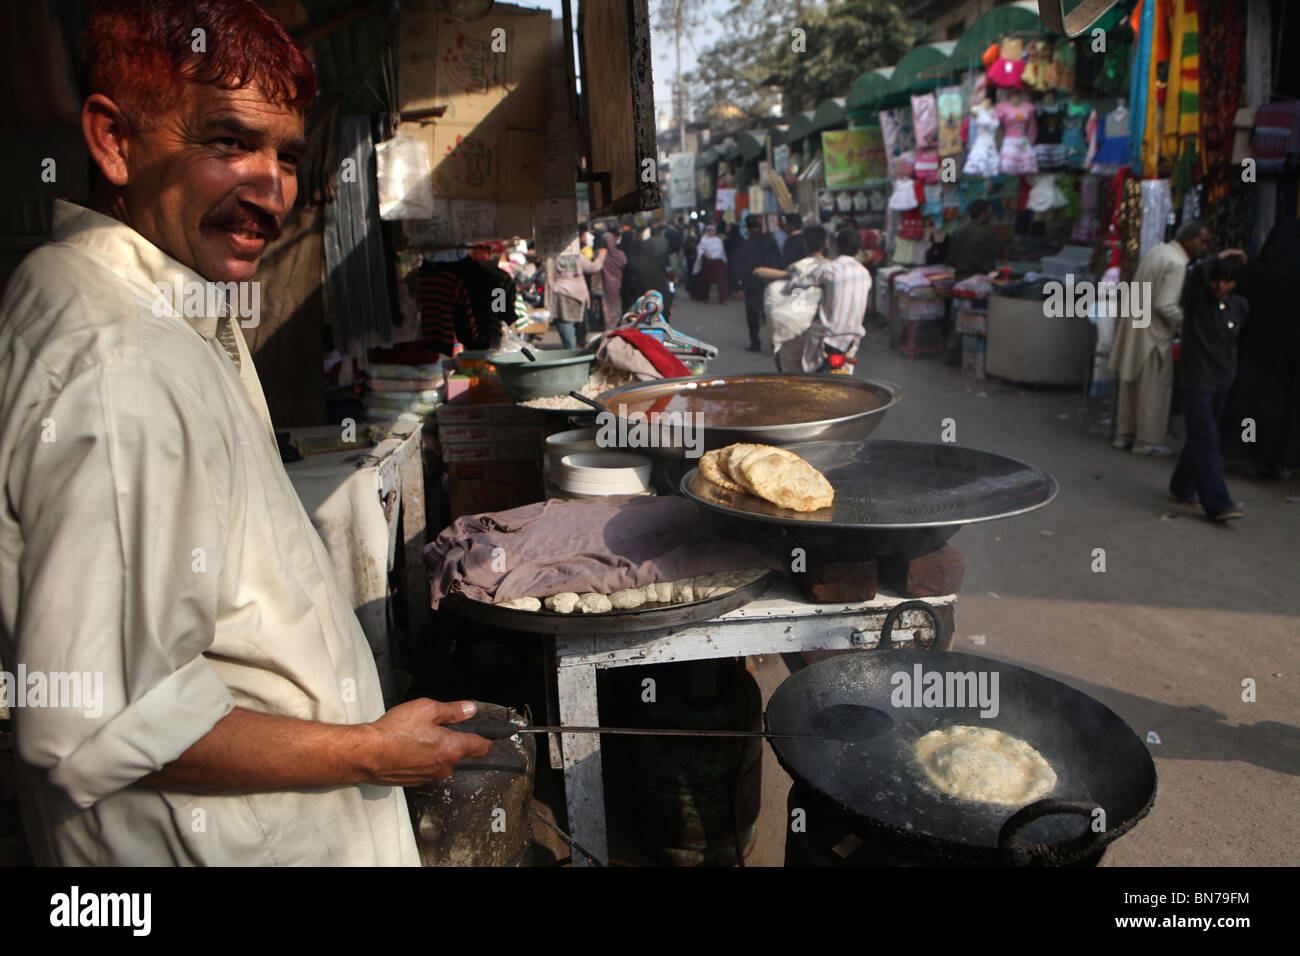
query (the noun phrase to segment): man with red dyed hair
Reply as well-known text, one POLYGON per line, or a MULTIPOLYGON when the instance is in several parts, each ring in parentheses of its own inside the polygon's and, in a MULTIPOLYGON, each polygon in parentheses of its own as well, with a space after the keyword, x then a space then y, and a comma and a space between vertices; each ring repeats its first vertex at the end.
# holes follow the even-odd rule
POLYGON ((469 702, 411 701, 385 713, 373 656, 325 551, 281 466, 261 387, 228 300, 249 279, 296 199, 296 164, 304 149, 304 113, 316 90, 312 67, 275 22, 246 0, 107 0, 91 5, 87 21, 82 128, 96 170, 91 208, 57 203, 53 239, 22 262, 0 302, 0 470, 7 507, 0 512, 0 653, 6 669, 80 692, 67 701, 0 679, 13 710, 23 814, 34 856, 42 864, 419 864, 401 785, 445 778, 461 756, 486 754, 488 741, 444 729, 474 712, 469 702), (221 294, 180 302, 168 290, 215 287, 221 294))

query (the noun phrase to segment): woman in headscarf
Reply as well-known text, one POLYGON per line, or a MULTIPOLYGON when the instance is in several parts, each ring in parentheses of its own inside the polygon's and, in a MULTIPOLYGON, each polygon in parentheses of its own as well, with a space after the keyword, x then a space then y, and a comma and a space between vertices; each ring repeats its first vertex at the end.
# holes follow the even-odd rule
POLYGON ((1295 304, 1300 301, 1300 219, 1292 218, 1275 224, 1256 260, 1245 269, 1240 290, 1250 304, 1250 316, 1241 333, 1238 373, 1225 415, 1225 421, 1254 421, 1253 441, 1243 441, 1242 428, 1225 429, 1224 456, 1230 459, 1250 459, 1249 471, 1266 477, 1285 478, 1300 459, 1300 323, 1295 304))
POLYGON ((599 273, 603 270, 607 254, 603 249, 590 260, 582 256, 580 241, 575 238, 561 254, 547 260, 546 289, 547 307, 554 317, 563 349, 579 348, 578 339, 579 324, 583 322, 590 299, 585 275, 599 273))
POLYGON ((671 315, 673 296, 669 289, 669 283, 665 270, 647 242, 635 238, 630 244, 631 250, 627 264, 624 269, 622 287, 622 303, 624 312, 629 311, 636 300, 651 290, 660 292, 664 301, 663 314, 666 319, 671 315))
POLYGON ((716 283, 719 291, 719 304, 726 304, 729 288, 727 269, 727 254, 722 240, 717 234, 715 227, 711 224, 706 227, 704 237, 700 240, 693 269, 693 275, 699 275, 698 285, 701 300, 708 302, 710 286, 716 283))
POLYGON ((622 315, 621 302, 621 291, 624 269, 627 263, 627 256, 618 247, 618 236, 611 231, 604 234, 600 241, 606 253, 602 270, 604 323, 607 331, 616 327, 622 315))

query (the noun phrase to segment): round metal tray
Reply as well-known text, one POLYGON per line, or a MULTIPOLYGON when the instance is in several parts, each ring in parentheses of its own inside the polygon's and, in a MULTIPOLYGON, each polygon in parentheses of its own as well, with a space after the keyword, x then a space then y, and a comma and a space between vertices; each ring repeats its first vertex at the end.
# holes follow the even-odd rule
POLYGON ((681 493, 704 506, 735 518, 805 528, 827 528, 872 531, 951 527, 1009 517, 1034 510, 1048 504, 1059 490, 1055 479, 1039 468, 999 454, 948 444, 877 440, 862 442, 813 442, 785 446, 822 472, 836 490, 832 507, 806 513, 794 512, 748 494, 727 490, 708 481, 695 467, 682 478, 681 493))
POLYGON ((750 584, 722 595, 684 604, 656 604, 627 611, 613 611, 600 614, 561 614, 543 610, 535 612, 508 608, 471 599, 459 594, 449 594, 441 601, 441 606, 469 620, 495 627, 525 632, 549 634, 605 634, 634 633, 697 623, 709 620, 748 604, 763 594, 771 583, 774 572, 769 572, 750 584))

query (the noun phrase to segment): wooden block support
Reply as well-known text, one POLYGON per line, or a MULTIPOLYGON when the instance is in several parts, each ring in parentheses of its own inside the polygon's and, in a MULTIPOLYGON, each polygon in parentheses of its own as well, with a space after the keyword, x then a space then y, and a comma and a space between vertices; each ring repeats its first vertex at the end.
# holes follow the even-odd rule
POLYGON ((964 560, 960 552, 948 544, 937 550, 908 558, 896 555, 880 557, 880 580, 883 585, 899 595, 911 598, 936 596, 956 593, 960 590, 964 576, 964 560))
POLYGON ((860 602, 874 599, 877 591, 877 561, 836 561, 810 562, 808 570, 794 575, 808 601, 816 603, 860 602))

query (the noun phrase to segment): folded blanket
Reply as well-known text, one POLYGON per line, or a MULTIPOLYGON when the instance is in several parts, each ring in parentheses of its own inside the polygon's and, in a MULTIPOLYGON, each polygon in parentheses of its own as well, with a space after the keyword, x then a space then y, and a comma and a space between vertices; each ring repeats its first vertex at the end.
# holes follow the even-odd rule
POLYGON ((575 501, 553 499, 500 512, 460 517, 422 551, 431 579, 431 603, 434 609, 448 593, 458 592, 474 600, 496 603, 522 597, 543 597, 563 592, 610 594, 621 589, 706 574, 757 568, 780 569, 788 559, 745 538, 731 523, 722 528, 715 517, 701 513, 693 502, 678 497, 611 496, 575 501))

